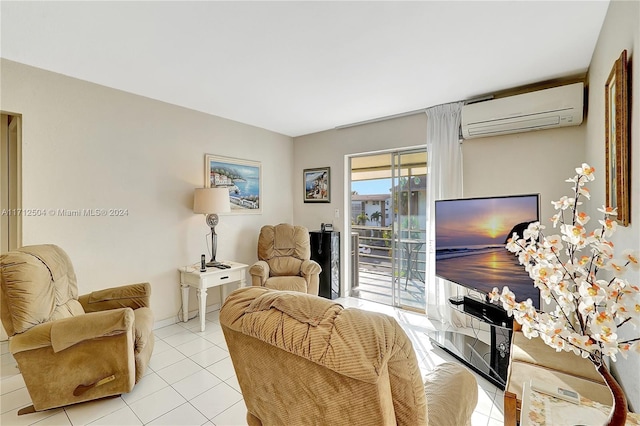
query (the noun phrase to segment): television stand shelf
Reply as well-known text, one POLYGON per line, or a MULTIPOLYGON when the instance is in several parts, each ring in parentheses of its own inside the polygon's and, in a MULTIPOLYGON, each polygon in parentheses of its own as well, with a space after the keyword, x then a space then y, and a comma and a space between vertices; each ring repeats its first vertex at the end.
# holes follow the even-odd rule
POLYGON ((502 390, 505 390, 512 333, 512 319, 498 306, 465 296, 461 298, 453 298, 449 301, 453 309, 477 319, 490 326, 490 343, 483 342, 477 337, 454 331, 435 331, 427 333, 432 342, 461 361, 473 370, 502 390), (490 360, 485 360, 486 355, 490 355, 490 360))

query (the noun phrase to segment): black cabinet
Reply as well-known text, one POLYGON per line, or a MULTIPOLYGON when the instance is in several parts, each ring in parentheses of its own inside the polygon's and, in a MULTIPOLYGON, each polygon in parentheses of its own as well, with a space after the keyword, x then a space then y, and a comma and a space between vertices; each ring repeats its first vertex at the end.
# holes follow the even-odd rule
POLYGON ((340 234, 336 231, 320 232, 322 231, 310 231, 311 259, 317 262, 322 269, 319 278, 319 296, 329 299, 335 299, 340 297, 340 234))

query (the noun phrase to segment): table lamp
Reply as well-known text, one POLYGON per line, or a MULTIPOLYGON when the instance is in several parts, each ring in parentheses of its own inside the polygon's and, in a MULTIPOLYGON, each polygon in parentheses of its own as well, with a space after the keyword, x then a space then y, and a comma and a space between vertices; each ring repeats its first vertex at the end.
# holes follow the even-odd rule
POLYGON ((199 214, 206 214, 206 223, 211 227, 211 237, 212 241, 211 252, 212 257, 210 262, 205 265, 209 267, 221 264, 216 261, 217 241, 217 235, 215 231, 215 227, 219 222, 218 213, 230 212, 229 192, 226 187, 215 187, 213 188, 196 188, 194 194, 194 203, 193 212, 199 214))

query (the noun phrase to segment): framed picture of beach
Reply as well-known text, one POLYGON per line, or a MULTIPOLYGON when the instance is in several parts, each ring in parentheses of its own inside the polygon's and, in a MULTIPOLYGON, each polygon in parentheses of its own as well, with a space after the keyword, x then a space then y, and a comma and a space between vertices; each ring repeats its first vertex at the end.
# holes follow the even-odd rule
POLYGON ((303 173, 304 187, 304 203, 330 203, 330 167, 322 167, 324 168, 304 169, 303 173))
POLYGON ((261 163, 256 161, 238 159, 205 154, 205 187, 224 187, 228 188, 231 208, 231 214, 262 214, 262 186, 261 163))
POLYGON ((630 197, 629 182, 630 178, 629 159, 629 145, 627 70, 627 51, 623 50, 620 56, 615 62, 605 85, 605 148, 606 180, 606 206, 617 208, 617 221, 621 226, 628 226, 630 218, 630 197))

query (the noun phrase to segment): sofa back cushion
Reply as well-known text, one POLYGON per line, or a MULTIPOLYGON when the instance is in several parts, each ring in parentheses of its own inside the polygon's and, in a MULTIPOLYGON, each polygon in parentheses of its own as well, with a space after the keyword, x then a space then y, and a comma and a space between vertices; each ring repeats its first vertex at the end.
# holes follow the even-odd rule
POLYGON ((320 417, 325 424, 390 424, 425 425, 427 421, 426 397, 416 357, 409 339, 394 319, 385 315, 353 309, 343 309, 340 305, 319 297, 297 292, 284 292, 258 287, 247 287, 235 291, 226 300, 220 314, 220 321, 249 413, 263 424, 313 424, 320 417))
POLYGON ((55 245, 39 245, 35 246, 27 246, 0 256, 0 284, 1 288, 0 301, 2 323, 9 336, 23 332, 38 324, 57 319, 83 314, 84 310, 78 301, 77 281, 70 259, 64 251, 55 245))

